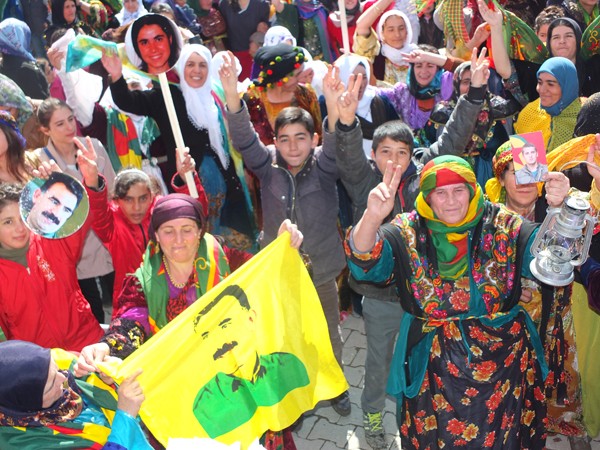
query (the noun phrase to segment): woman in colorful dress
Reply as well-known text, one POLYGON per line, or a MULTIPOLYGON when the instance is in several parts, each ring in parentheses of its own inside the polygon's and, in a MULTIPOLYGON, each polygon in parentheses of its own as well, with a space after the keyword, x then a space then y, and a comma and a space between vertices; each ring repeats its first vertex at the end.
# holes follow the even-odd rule
POLYGON ((530 251, 535 225, 485 200, 472 170, 465 160, 452 156, 441 156, 424 165, 415 211, 397 216, 389 225, 379 226, 392 209, 399 182, 399 169, 388 162, 383 180, 369 195, 367 208, 362 218, 348 236, 346 250, 351 272, 356 279, 387 284, 397 283, 404 312, 388 384, 388 392, 398 398, 397 418, 404 449, 456 447, 461 446, 472 448, 542 448, 545 444, 545 425, 546 409, 543 383, 547 370, 539 337, 533 323, 524 309, 517 305, 521 291, 518 277, 529 274, 530 251))

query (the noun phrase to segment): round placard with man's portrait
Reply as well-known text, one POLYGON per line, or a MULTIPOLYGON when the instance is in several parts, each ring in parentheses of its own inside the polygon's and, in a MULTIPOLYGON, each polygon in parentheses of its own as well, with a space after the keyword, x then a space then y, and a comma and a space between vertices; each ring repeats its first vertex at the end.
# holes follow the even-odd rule
POLYGON ((28 228, 35 233, 45 238, 56 239, 67 237, 79 230, 85 222, 89 212, 89 201, 86 191, 80 182, 71 176, 60 172, 52 172, 47 179, 35 178, 26 185, 22 192, 19 203, 21 217, 28 228))
POLYGON ((125 39, 125 48, 128 59, 133 66, 146 73, 153 75, 167 72, 174 67, 179 57, 183 43, 180 31, 175 23, 166 17, 158 14, 147 14, 135 20, 127 31, 125 39))

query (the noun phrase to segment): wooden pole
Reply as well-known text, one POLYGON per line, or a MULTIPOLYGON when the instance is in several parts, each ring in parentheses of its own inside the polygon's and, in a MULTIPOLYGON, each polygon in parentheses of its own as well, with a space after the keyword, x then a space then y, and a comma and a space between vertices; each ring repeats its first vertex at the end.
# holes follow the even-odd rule
POLYGON ((342 33, 343 47, 343 54, 349 54, 351 51, 349 43, 349 37, 347 19, 345 7, 345 0, 340 0, 339 5, 340 24, 342 33))
MULTIPOLYGON (((166 107, 173 134, 175 139, 177 156, 182 162, 184 159, 183 150, 186 148, 178 121, 167 78, 166 73, 160 73, 158 76, 162 93, 166 107)), ((193 177, 192 172, 186 172, 185 179, 187 185, 191 196, 195 198, 199 197, 193 177)))

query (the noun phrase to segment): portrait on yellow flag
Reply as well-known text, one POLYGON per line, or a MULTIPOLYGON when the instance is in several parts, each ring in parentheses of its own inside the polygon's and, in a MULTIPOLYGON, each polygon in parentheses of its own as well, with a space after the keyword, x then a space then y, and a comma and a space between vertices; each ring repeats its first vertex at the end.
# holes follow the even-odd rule
POLYGON ((240 442, 244 448, 269 429, 279 430, 291 425, 304 412, 314 407, 318 401, 336 397, 348 388, 342 371, 334 357, 324 316, 317 294, 299 254, 289 245, 289 234, 285 233, 193 304, 118 366, 103 366, 105 371, 119 382, 139 367, 144 370, 138 379, 143 388, 146 398, 139 415, 153 434, 166 446, 169 438, 211 437, 225 444, 240 442))

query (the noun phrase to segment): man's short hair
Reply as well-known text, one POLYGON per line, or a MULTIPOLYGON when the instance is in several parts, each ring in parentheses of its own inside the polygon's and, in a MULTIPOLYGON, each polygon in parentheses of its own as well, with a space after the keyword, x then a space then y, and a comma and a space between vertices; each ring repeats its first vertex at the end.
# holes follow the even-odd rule
POLYGON ((375 131, 373 136, 372 147, 375 154, 378 147, 382 141, 388 138, 396 142, 401 142, 408 145, 412 155, 414 148, 414 136, 409 126, 401 120, 396 120, 392 121, 389 121, 379 126, 375 131))
POLYGON ((83 191, 79 183, 73 178, 65 175, 60 172, 52 172, 46 181, 39 187, 42 192, 46 192, 51 186, 55 184, 60 183, 64 184, 71 193, 76 196, 77 201, 76 206, 77 207, 81 201, 83 197, 83 191))
POLYGON ((246 294, 242 288, 238 285, 229 285, 220 293, 207 305, 199 312, 194 320, 193 324, 195 329, 203 316, 207 314, 219 301, 225 297, 229 296, 233 297, 237 299, 241 307, 246 310, 250 310, 250 306, 248 298, 246 294))
POLYGON ((275 120, 274 132, 277 139, 279 131, 282 128, 288 125, 298 123, 304 126, 311 136, 314 134, 315 130, 314 120, 308 111, 298 107, 286 107, 278 114, 275 120))

